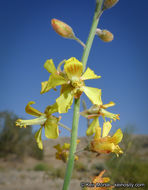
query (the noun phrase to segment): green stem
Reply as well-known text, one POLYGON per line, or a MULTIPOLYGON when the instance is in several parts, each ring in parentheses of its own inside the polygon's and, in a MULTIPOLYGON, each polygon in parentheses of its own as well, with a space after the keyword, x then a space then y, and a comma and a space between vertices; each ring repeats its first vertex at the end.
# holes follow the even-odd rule
POLYGON ((90 32, 88 38, 86 45, 86 48, 85 48, 83 53, 82 60, 81 60, 83 64, 83 71, 85 70, 86 66, 86 65, 90 51, 92 45, 96 32, 97 27, 98 25, 99 19, 101 15, 102 12, 101 9, 103 1, 104 0, 100 0, 100 2, 97 2, 96 7, 95 13, 94 15, 92 24, 90 32))
POLYGON ((84 146, 84 148, 75 152, 75 154, 85 151, 86 146, 85 148, 84 146))
POLYGON ((58 121, 58 125, 64 128, 70 132, 71 132, 71 129, 65 125, 59 122, 58 121))
POLYGON ((74 161, 76 149, 77 141, 76 143, 77 137, 78 126, 79 120, 79 114, 80 102, 80 98, 76 99, 75 98, 74 106, 73 121, 72 128, 71 137, 70 148, 70 152, 67 166, 66 171, 65 177, 64 179, 63 190, 68 190, 69 185, 73 169, 74 165, 74 161))
MULTIPOLYGON (((80 98, 76 99, 75 100, 74 105, 73 120, 71 136, 70 145, 70 150, 68 162, 66 170, 66 172, 64 180, 63 189, 61 190, 68 190, 73 169, 74 165, 74 161, 76 149, 77 143, 77 135, 79 120, 79 116, 80 102, 80 98)), ((90 32, 86 45, 86 46, 84 49, 84 50, 81 62, 83 63, 83 72, 85 69, 87 61, 90 51, 93 42, 94 36, 95 38, 96 29, 98 24, 99 18, 98 16, 101 11, 103 0, 97 1, 99 0, 97 0, 95 12, 93 19, 93 21, 90 32)))

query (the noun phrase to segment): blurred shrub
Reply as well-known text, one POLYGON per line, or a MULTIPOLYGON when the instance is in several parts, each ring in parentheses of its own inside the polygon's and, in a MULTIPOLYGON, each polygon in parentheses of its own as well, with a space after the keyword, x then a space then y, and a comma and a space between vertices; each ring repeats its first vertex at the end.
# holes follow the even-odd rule
POLYGON ((7 157, 8 155, 15 154, 17 157, 22 158, 26 155, 28 155, 34 157, 38 159, 42 159, 43 157, 43 151, 39 150, 37 146, 34 138, 34 134, 32 132, 32 128, 30 127, 25 128, 27 129, 17 127, 15 126, 15 122, 18 118, 16 115, 10 112, 4 111, 6 112, 0 112, 0 157, 7 157))
POLYGON ((38 164, 34 167, 34 171, 47 171, 51 169, 51 167, 44 163, 40 163, 38 164))
POLYGON ((75 162, 75 170, 79 172, 86 172, 87 170, 87 165, 86 165, 83 163, 79 161, 75 162))
POLYGON ((147 173, 148 167, 148 163, 146 162, 141 161, 139 158, 131 157, 129 155, 127 156, 119 158, 121 159, 115 158, 111 161, 108 161, 107 164, 108 170, 110 171, 111 175, 111 179, 112 179, 114 183, 143 183, 148 187, 147 173))
POLYGON ((65 167, 55 168, 50 166, 48 169, 48 170, 45 171, 44 169, 45 173, 45 174, 44 178, 49 179, 53 178, 54 179, 60 178, 64 179, 65 174, 65 170, 66 168, 65 167))
MULTIPOLYGON (((141 155, 142 147, 142 141, 145 140, 141 137, 135 137, 129 130, 126 130, 124 133, 124 138, 122 144, 121 144, 124 151, 124 154, 122 155, 118 158, 114 155, 110 155, 106 161, 106 165, 107 169, 110 173, 110 179, 111 177, 113 183, 133 183, 133 184, 137 183, 141 184, 143 183, 145 184, 145 188, 143 189, 148 189, 148 182, 147 178, 148 170, 148 165, 147 158, 143 159, 141 155)), ((119 189, 123 189, 125 188, 121 188, 119 189)), ((131 189, 135 189, 137 188, 133 188, 131 189)))
POLYGON ((52 171, 51 176, 54 178, 60 178, 64 179, 65 174, 65 170, 62 166, 61 168, 56 168, 52 171))
POLYGON ((100 171, 100 173, 103 169, 104 171, 104 164, 100 163, 96 163, 91 166, 91 170, 96 172, 97 170, 97 172, 100 171))

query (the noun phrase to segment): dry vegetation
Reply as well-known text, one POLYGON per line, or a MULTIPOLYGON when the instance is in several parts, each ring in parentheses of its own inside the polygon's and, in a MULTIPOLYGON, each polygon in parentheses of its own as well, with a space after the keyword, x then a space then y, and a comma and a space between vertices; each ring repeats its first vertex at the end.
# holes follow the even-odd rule
MULTIPOLYGON (((5 190, 40 190, 42 189, 47 190, 52 189, 56 190, 60 190, 62 186, 66 164, 59 160, 55 160, 55 152, 56 150, 52 147, 56 144, 59 143, 63 144, 65 141, 68 142, 70 138, 59 138, 56 140, 49 140, 44 142, 44 157, 42 160, 38 160, 29 156, 25 156, 23 159, 19 158, 15 155, 10 155, 4 158, 0 158, 0 189, 5 190)), ((130 146, 122 157, 116 160, 116 157, 113 155, 108 156, 102 155, 98 157, 94 154, 87 152, 79 152, 79 161, 76 162, 74 171, 71 183, 71 190, 80 189, 80 181, 89 181, 94 175, 98 174, 101 170, 105 169, 109 170, 107 174, 111 177, 113 171, 113 182, 133 182, 137 180, 142 183, 142 179, 140 175, 145 176, 143 172, 147 172, 146 167, 148 167, 147 161, 148 159, 148 146, 147 144, 148 136, 136 136, 133 138, 134 146, 130 144, 130 146), (119 175, 119 170, 122 174, 122 175, 119 175), (137 142, 141 143, 137 146, 137 142), (138 161, 141 160, 141 163, 138 161), (126 176, 122 176, 123 174, 126 176)), ((87 138, 81 138, 81 143, 78 147, 78 150, 87 145, 87 138)))
MULTIPOLYGON (((60 160, 55 160, 55 154, 56 150, 52 147, 58 143, 63 144, 65 142, 69 142, 70 138, 66 137, 53 140, 44 141, 44 151, 42 152, 38 150, 34 141, 34 136, 29 128, 27 129, 22 129, 16 128, 14 122, 17 118, 13 113, 4 112, 0 114, 0 130, 1 128, 0 135, 0 190, 42 190, 40 189, 48 190, 52 189, 57 190, 61 190, 62 188, 63 180, 66 166, 67 165, 60 160), (2 123, 2 117, 4 120, 2 123)), ((75 164, 75 168, 73 173, 70 190, 81 190, 80 183, 82 181, 86 182, 91 181, 92 177, 100 173, 103 169, 107 169, 106 175, 111 177, 111 183, 143 183, 146 185, 144 189, 148 189, 148 183, 147 179, 148 169, 148 135, 132 135, 128 133, 130 132, 125 132, 123 142, 120 144, 124 151, 124 155, 123 153, 117 160, 115 154, 105 155, 101 155, 97 157, 95 153, 84 151, 78 153, 79 159, 75 164)), ((84 138, 79 138, 81 142, 78 146, 78 151, 88 145, 90 138, 86 137, 82 137, 84 138)))

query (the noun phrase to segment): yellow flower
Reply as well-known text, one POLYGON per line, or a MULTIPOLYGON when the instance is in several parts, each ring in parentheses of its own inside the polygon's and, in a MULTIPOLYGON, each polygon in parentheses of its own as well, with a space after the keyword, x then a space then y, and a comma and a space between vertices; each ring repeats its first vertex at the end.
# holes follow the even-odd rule
POLYGON ((123 133, 122 133, 121 129, 118 129, 112 137, 108 135, 110 131, 112 126, 110 122, 108 121, 109 122, 104 122, 103 127, 102 138, 101 135, 101 128, 98 126, 96 129, 95 135, 93 141, 91 143, 90 150, 98 153, 109 153, 113 152, 116 153, 117 156, 120 156, 118 155, 123 153, 123 152, 119 146, 118 144, 120 143, 123 137, 123 133))
POLYGON ((90 190, 109 190, 110 188, 110 190, 114 187, 109 185, 108 187, 104 186, 103 188, 103 183, 107 183, 111 180, 110 179, 109 177, 102 177, 106 171, 104 170, 101 172, 100 173, 97 177, 96 175, 92 180, 93 185, 94 183, 94 187, 88 187, 83 189, 90 190), (102 184, 102 187, 97 186, 97 184, 102 184))
POLYGON ((98 76, 89 68, 88 67, 84 74, 83 73, 83 64, 76 59, 76 58, 73 57, 65 61, 61 63, 66 63, 64 65, 64 69, 65 70, 61 71, 61 64, 59 65, 57 71, 51 59, 47 61, 46 62, 44 66, 47 70, 51 74, 48 81, 42 82, 42 86, 41 93, 44 93, 57 86, 62 85, 61 90, 61 95, 56 100, 58 107, 58 112, 61 113, 66 113, 71 106, 73 102, 73 97, 77 98, 80 97, 83 92, 86 94, 93 104, 98 104, 98 105, 102 104, 101 97, 101 89, 94 88, 85 86, 85 85, 84 81, 90 79, 97 79, 101 77, 102 76, 98 76))
MULTIPOLYGON (((61 160, 64 162, 67 162, 68 160, 69 154, 70 144, 68 143, 64 143, 64 145, 62 146, 59 144, 58 144, 53 147, 57 150, 56 155, 56 159, 61 160)), ((75 161, 78 160, 78 156, 76 154, 75 157, 75 161)), ((77 140, 77 145, 80 141, 81 140, 77 140)))
POLYGON ((57 104, 53 104, 52 106, 49 106, 46 108, 44 113, 42 113, 29 105, 35 104, 35 102, 31 101, 26 105, 25 111, 29 114, 34 116, 38 118, 36 118, 31 120, 26 120, 18 119, 16 122, 16 126, 18 126, 26 128, 27 125, 41 125, 41 128, 36 132, 35 137, 36 140, 39 148, 42 149, 43 149, 43 145, 41 137, 42 133, 42 129, 44 126, 45 130, 45 135, 47 138, 56 139, 59 135, 58 122, 61 119, 51 115, 53 113, 57 112, 57 104))
POLYGON ((109 102, 108 104, 104 104, 104 106, 101 100, 100 102, 102 103, 100 105, 94 104, 91 108, 84 111, 80 113, 80 114, 88 119, 93 119, 92 123, 89 126, 86 132, 87 135, 89 136, 94 134, 96 129, 99 125, 99 121, 98 119, 101 115, 105 120, 105 117, 110 118, 112 120, 116 121, 117 118, 119 121, 119 115, 121 114, 114 114, 107 111, 106 108, 114 106, 116 104, 113 102, 109 102))
POLYGON ((97 183, 106 183, 110 181, 110 178, 106 177, 101 177, 104 175, 105 171, 104 169, 102 172, 101 171, 99 175, 94 177, 92 181, 92 182, 96 184, 97 183))

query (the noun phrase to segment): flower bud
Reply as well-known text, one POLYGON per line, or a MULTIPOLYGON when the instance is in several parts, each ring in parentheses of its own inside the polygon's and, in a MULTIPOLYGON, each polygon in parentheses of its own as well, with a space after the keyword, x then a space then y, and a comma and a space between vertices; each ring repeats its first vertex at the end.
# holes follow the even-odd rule
POLYGON ((112 33, 110 31, 106 30, 102 30, 97 28, 96 31, 96 35, 98 35, 102 41, 107 42, 111 42, 112 41, 114 37, 112 33))
POLYGON ((65 23, 61 21, 56 19, 52 19, 51 22, 51 24, 56 33, 57 33, 61 36, 65 38, 68 38, 73 39, 75 36, 73 31, 71 27, 65 23))
POLYGON ((105 0, 103 6, 103 10, 113 8, 111 7, 115 6, 115 4, 117 4, 119 0, 105 0))

